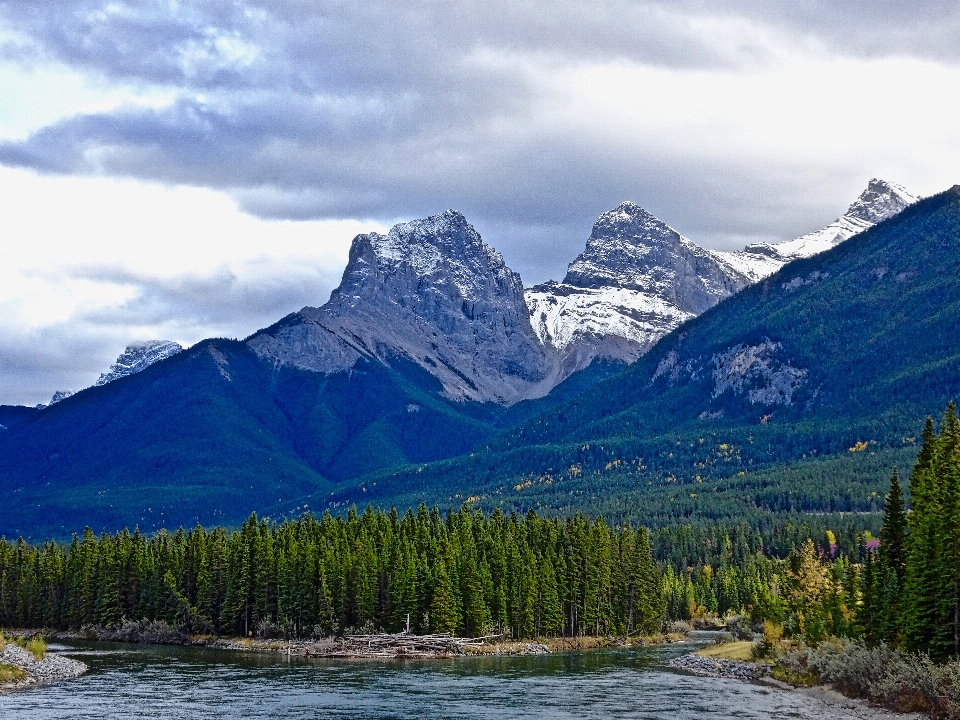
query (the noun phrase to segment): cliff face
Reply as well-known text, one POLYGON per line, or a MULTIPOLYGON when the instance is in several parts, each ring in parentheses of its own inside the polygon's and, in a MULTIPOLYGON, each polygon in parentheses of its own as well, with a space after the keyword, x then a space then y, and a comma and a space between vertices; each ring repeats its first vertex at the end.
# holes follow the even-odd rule
POLYGON ((531 327, 520 277, 506 266, 500 254, 485 244, 460 213, 449 211, 434 217, 394 226, 387 235, 372 233, 355 237, 341 284, 322 308, 307 307, 248 339, 257 355, 274 363, 327 373, 350 370, 361 357, 374 358, 388 365, 400 359, 411 361, 437 378, 447 398, 506 404, 544 395, 554 386, 557 373, 555 356, 539 340, 531 327))

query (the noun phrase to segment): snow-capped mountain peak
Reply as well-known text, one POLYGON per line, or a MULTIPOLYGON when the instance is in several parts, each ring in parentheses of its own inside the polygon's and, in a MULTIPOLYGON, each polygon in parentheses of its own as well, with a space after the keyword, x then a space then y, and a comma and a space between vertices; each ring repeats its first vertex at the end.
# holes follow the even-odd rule
POLYGON ((849 208, 844 217, 851 219, 858 219, 871 225, 875 224, 894 216, 910 205, 916 202, 919 198, 911 194, 902 186, 880 179, 874 178, 869 181, 866 189, 849 208))
POLYGON ((877 224, 894 216, 919 199, 897 184, 875 178, 870 180, 867 187, 850 206, 847 212, 822 229, 806 234, 795 239, 773 244, 761 243, 748 246, 742 251, 728 254, 731 260, 753 276, 755 281, 771 274, 790 261, 815 255, 828 250, 855 235, 877 224))
POLYGON ((450 210, 439 215, 394 226, 386 235, 371 233, 355 237, 341 283, 322 308, 307 307, 247 340, 258 355, 277 364, 330 374, 349 370, 364 357, 389 365, 397 359, 411 360, 439 380, 447 397, 505 404, 545 394, 552 388, 557 362, 533 332, 524 300, 521 278, 506 265, 501 255, 484 243, 477 232, 460 213, 450 210))
POLYGON ((100 378, 96 381, 95 386, 101 386, 120 378, 138 373, 155 363, 172 356, 182 351, 182 346, 175 342, 169 341, 148 341, 129 345, 117 359, 108 372, 101 374, 100 378))
POLYGON ((702 248, 636 204, 628 201, 599 217, 582 254, 572 262, 562 283, 548 282, 525 291, 534 329, 543 343, 559 352, 564 375, 587 366, 597 356, 631 363, 667 333, 742 288, 773 273, 792 260, 822 252, 881 221, 894 216, 917 199, 900 186, 874 178, 842 217, 820 230, 783 243, 757 243, 735 253, 702 248))
POLYGON ((724 258, 697 245, 636 204, 625 202, 599 217, 582 253, 570 265, 562 283, 547 283, 528 289, 526 297, 534 329, 543 343, 559 352, 564 375, 585 367, 596 357, 631 363, 668 331, 746 285, 750 280, 724 258))

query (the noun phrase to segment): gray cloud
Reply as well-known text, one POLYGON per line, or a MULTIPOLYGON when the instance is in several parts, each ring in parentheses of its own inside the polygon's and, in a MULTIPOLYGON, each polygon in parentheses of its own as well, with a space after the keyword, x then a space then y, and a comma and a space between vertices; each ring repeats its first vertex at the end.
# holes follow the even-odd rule
MULTIPOLYGON (((733 75, 777 65, 782 46, 859 58, 914 57, 953 66, 960 62, 960 8, 947 1, 850 3, 677 0, 673 2, 470 2, 459 0, 414 3, 194 0, 185 2, 61 0, 55 12, 34 0, 0 0, 0 25, 11 32, 0 55, 29 67, 56 61, 110 83, 173 91, 178 99, 165 108, 122 107, 114 111, 66 118, 18 142, 0 142, 0 163, 55 174, 98 174, 214 188, 226 192, 247 212, 266 218, 413 218, 458 208, 530 283, 560 276, 582 247, 596 216, 625 199, 634 199, 694 240, 730 249, 751 240, 790 238, 834 219, 876 168, 833 169, 790 167, 734 156, 710 159, 661 147, 641 130, 628 148, 547 120, 558 88, 544 86, 544 75, 590 63, 621 63, 687 72, 720 70, 733 75)), ((242 281, 227 270, 208 276, 159 279, 98 266, 71 271, 82 277, 137 287, 135 298, 119 308, 82 315, 40 331, 0 338, 0 398, 26 402, 50 396, 50 377, 64 378, 56 386, 75 389, 96 379, 130 340, 131 329, 157 328, 173 339, 195 341, 208 334, 243 336, 306 304, 321 304, 339 278, 302 268, 242 281)), ((670 98, 643 96, 644 88, 624 88, 649 103, 670 103, 670 98)))
MULTIPOLYGON (((181 99, 162 109, 122 108, 110 113, 72 117, 38 131, 24 141, 0 143, 0 162, 50 173, 111 175, 211 187, 229 192, 246 211, 269 218, 413 217, 456 205, 478 223, 526 225, 532 230, 551 224, 570 233, 588 217, 629 197, 649 206, 700 185, 714 169, 697 159, 677 157, 655 147, 603 148, 594 140, 545 126, 541 116, 550 92, 541 86, 542 69, 591 61, 623 61, 658 67, 738 70, 776 62, 763 32, 781 33, 801 44, 814 37, 835 52, 866 55, 913 55, 955 62, 960 56, 960 17, 952 2, 884 3, 654 2, 557 3, 505 2, 332 3, 199 1, 170 4, 166 2, 64 1, 53 14, 33 1, 0 2, 0 16, 16 33, 18 58, 51 58, 116 81, 177 88, 181 99), (717 30, 717 23, 749 25, 729 33, 717 30)), ((713 213, 707 188, 707 204, 666 200, 692 228, 713 236, 748 236, 759 231, 750 214, 763 213, 767 231, 787 235, 790 223, 770 224, 772 207, 756 198, 742 213, 713 213)), ((730 161, 721 173, 742 180, 741 188, 767 187, 771 169, 730 161)), ((729 179, 717 203, 726 208, 737 205, 729 179)))

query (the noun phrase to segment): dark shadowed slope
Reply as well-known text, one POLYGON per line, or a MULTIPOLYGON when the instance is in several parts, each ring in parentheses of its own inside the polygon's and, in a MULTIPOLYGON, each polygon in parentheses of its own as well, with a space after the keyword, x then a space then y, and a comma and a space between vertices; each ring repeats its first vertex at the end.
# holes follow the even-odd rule
POLYGON ((81 392, 0 433, 0 534, 40 537, 82 530, 87 523, 97 529, 139 525, 144 529, 182 524, 239 522, 252 510, 311 493, 329 493, 332 481, 399 464, 428 461, 466 451, 490 437, 492 426, 464 414, 456 404, 439 398, 437 381, 413 366, 388 368, 378 363, 360 362, 350 371, 329 375, 286 368, 278 370, 258 359, 246 344, 211 339, 137 374, 81 392))

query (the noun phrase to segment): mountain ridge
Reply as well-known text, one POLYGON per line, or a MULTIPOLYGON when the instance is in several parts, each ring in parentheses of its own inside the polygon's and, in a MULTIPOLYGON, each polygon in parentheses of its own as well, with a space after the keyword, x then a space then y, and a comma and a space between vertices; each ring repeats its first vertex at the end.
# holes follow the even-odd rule
POLYGON ((779 270, 790 261, 822 252, 883 220, 893 216, 917 200, 899 185, 874 178, 844 214, 827 227, 796 239, 773 244, 755 244, 735 253, 702 248, 629 200, 599 217, 583 253, 571 263, 562 282, 551 281, 529 288, 525 294, 537 337, 557 351, 564 372, 580 370, 598 357, 629 364, 637 360, 669 332, 729 296, 779 270))

